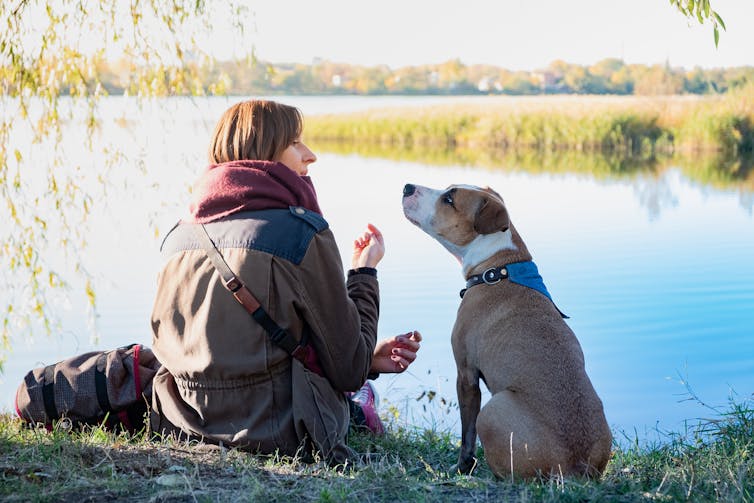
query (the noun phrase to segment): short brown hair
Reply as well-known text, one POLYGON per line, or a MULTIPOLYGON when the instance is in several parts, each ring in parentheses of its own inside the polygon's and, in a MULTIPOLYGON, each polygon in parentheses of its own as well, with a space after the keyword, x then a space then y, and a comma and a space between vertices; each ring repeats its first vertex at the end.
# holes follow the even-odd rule
POLYGON ((215 127, 209 150, 209 162, 215 164, 238 160, 261 160, 272 161, 279 157, 285 149, 301 136, 303 125, 302 115, 297 108, 272 101, 262 100, 250 100, 235 104, 225 112, 215 127))

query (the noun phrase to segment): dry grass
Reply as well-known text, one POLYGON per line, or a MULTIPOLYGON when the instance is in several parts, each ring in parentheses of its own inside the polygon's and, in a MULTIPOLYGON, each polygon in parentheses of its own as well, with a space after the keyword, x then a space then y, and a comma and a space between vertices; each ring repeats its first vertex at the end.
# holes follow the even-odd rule
POLYGON ((422 145, 439 147, 532 148, 542 150, 570 150, 611 152, 638 155, 695 150, 714 150, 734 154, 749 152, 754 148, 754 85, 736 93, 720 97, 676 96, 662 97, 566 96, 518 97, 493 97, 461 100, 449 105, 415 106, 398 109, 379 109, 341 115, 324 115, 309 117, 306 126, 306 135, 309 140, 411 146, 422 145))

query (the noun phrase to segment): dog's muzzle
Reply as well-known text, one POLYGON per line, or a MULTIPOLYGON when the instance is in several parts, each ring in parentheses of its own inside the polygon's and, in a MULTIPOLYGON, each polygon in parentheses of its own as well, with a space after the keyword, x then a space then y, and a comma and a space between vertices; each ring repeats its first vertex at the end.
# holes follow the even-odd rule
POLYGON ((412 184, 406 184, 403 189, 403 197, 408 197, 414 194, 416 190, 416 186, 412 184))

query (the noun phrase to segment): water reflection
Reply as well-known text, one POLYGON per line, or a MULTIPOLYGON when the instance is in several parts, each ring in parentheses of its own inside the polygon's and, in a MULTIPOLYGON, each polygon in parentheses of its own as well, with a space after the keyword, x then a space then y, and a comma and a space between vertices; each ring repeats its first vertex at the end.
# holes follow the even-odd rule
POLYGON ((730 156, 713 152, 680 153, 674 156, 642 157, 628 157, 614 154, 576 151, 499 150, 462 148, 448 149, 419 146, 403 147, 396 145, 366 144, 349 144, 322 142, 311 142, 317 150, 346 155, 356 155, 367 158, 377 158, 413 162, 435 166, 466 166, 491 170, 521 171, 533 174, 562 174, 583 175, 596 180, 618 180, 623 181, 638 180, 637 193, 646 205, 649 214, 656 216, 662 207, 673 205, 673 197, 662 186, 663 174, 670 170, 678 170, 691 181, 713 189, 734 191, 739 194, 741 206, 751 212, 754 189, 754 155, 730 156), (658 180, 658 187, 652 187, 652 180, 658 180))
POLYGON ((666 176, 657 176, 652 178, 644 177, 639 177, 632 180, 631 182, 639 202, 646 209, 649 220, 656 220, 660 215, 663 210, 677 206, 678 200, 672 189, 671 185, 666 176))

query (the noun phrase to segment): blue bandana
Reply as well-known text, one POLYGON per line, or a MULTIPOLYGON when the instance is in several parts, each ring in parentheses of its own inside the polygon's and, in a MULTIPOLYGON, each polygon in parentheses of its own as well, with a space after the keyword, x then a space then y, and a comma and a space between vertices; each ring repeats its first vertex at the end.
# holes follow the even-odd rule
MULTIPOLYGON (((538 271, 536 264, 532 261, 527 261, 508 264, 507 265, 489 269, 481 274, 470 277, 467 282, 467 287, 461 291, 461 298, 465 294, 466 290, 471 287, 482 283, 493 284, 505 279, 517 284, 533 289, 543 294, 549 299, 553 301, 551 296, 546 287, 543 280, 538 271)), ((563 318, 570 318, 561 311, 556 307, 563 318)))
POLYGON ((552 298, 545 285, 543 279, 539 273, 536 264, 532 261, 512 263, 505 266, 508 272, 508 280, 521 285, 538 291, 546 296, 552 301, 552 298))

